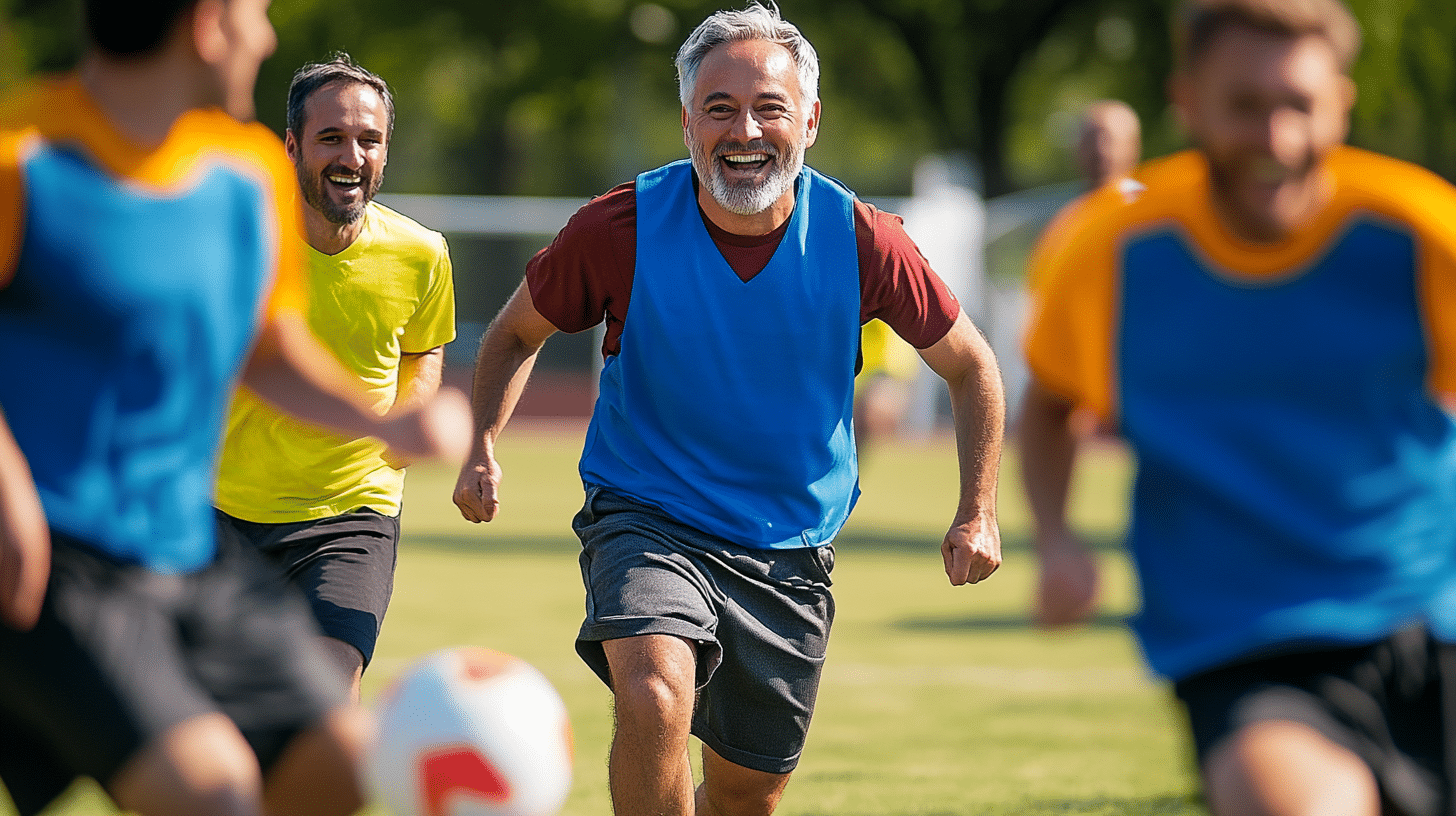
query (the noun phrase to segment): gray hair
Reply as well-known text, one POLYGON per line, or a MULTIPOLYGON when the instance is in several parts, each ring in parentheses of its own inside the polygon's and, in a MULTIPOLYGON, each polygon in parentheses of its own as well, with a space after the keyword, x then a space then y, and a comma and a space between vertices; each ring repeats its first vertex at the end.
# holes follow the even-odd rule
POLYGON ((788 49, 795 62, 804 99, 809 104, 818 100, 819 60, 814 48, 795 26, 782 18, 776 5, 770 0, 766 6, 756 0, 741 11, 722 10, 711 15, 696 28, 679 49, 675 59, 678 73, 680 99, 684 107, 689 106, 699 68, 706 55, 715 47, 732 42, 758 40, 774 42, 788 49))

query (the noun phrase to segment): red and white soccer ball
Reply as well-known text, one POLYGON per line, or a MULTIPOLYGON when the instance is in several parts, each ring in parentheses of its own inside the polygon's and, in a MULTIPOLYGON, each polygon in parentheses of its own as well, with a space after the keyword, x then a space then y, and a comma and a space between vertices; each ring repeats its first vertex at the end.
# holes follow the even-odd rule
POLYGON ((401 674, 381 696, 377 708, 379 731, 369 770, 377 800, 398 816, 549 816, 558 812, 569 792, 571 776, 571 740, 565 706, 553 686, 538 670, 519 658, 484 648, 462 647, 443 650, 422 658, 401 674))

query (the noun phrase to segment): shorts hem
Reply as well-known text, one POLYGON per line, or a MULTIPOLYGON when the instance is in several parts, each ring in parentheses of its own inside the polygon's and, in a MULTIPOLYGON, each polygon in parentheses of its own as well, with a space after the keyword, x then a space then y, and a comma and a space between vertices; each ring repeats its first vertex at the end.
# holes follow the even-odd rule
POLYGON ((697 644, 698 667, 695 680, 698 690, 704 687, 721 661, 721 648, 714 633, 694 624, 672 618, 630 617, 583 623, 576 640, 576 652, 604 683, 611 687, 610 671, 601 642, 645 635, 667 635, 685 638, 697 644))
POLYGON ((363 668, 367 669, 371 663, 377 644, 377 632, 368 632, 354 626, 320 617, 315 610, 315 616, 318 622, 321 634, 326 637, 339 641, 357 650, 361 655, 363 663, 363 668))
POLYGON ((680 636, 698 642, 718 642, 715 634, 700 626, 688 622, 670 618, 638 617, 610 619, 584 623, 578 636, 578 640, 597 642, 635 636, 655 634, 680 636))
POLYGON ((725 760, 752 770, 773 774, 787 774, 792 772, 800 761, 801 751, 788 758, 776 758, 726 746, 709 733, 694 729, 692 734, 725 760))

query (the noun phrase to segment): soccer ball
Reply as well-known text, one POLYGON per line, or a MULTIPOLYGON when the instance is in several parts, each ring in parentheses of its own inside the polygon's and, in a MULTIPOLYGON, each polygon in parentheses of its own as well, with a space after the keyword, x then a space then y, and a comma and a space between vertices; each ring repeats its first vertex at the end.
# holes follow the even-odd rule
POLYGON ((376 798, 397 816, 550 816, 560 809, 569 791, 571 772, 571 740, 565 705, 549 681, 535 668, 518 658, 485 648, 463 647, 442 650, 420 659, 399 676, 381 696, 377 706, 379 734, 368 764, 376 798))

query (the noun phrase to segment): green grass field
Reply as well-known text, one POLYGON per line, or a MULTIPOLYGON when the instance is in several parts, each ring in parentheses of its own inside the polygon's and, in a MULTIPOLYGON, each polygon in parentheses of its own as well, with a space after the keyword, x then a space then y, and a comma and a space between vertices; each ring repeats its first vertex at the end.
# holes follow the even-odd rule
MULTIPOLYGON (((1027 546, 1028 519, 1010 457, 1004 469, 1001 508, 1006 564, 989 582, 955 589, 944 578, 936 548, 953 509, 956 486, 954 454, 948 442, 873 451, 863 466, 864 498, 841 539, 834 577, 838 612, 816 716, 804 757, 778 813, 788 816, 851 816, 925 814, 1202 814, 1180 724, 1165 688, 1147 677, 1120 619, 1134 604, 1125 562, 1116 549, 1129 466, 1116 450, 1099 451, 1077 484, 1074 513, 1101 548, 1106 566, 1105 611, 1091 626, 1052 635, 1033 629, 1026 614, 1034 568, 1027 546)), ((581 431, 522 425, 509 430, 499 452, 506 473, 501 518, 481 527, 463 521, 448 500, 455 473, 419 467, 410 477, 396 594, 374 664, 365 679, 366 700, 411 659, 440 647, 473 643, 517 654, 534 663, 556 684, 570 708, 576 743, 576 784, 564 815, 609 814, 605 764, 610 725, 609 695, 571 649, 583 605, 570 520, 582 497, 574 471, 581 431)), ((111 812, 93 787, 81 786, 54 812, 78 816, 111 812)))

